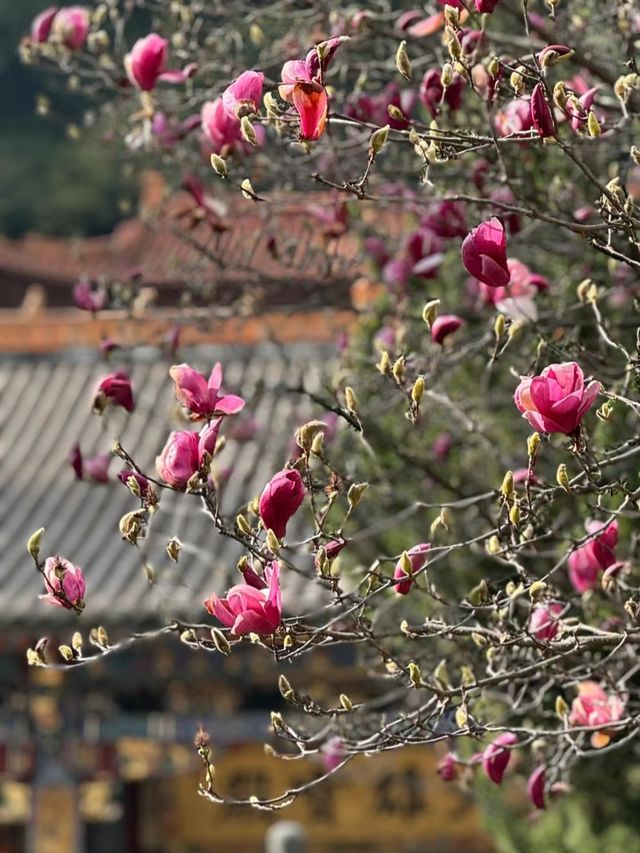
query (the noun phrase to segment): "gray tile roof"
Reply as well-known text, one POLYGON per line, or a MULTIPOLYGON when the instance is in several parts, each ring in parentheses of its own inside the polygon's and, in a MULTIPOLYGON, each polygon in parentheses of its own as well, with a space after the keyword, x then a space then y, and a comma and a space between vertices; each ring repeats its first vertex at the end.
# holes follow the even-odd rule
MULTIPOLYGON (((108 367, 91 353, 70 352, 58 357, 4 358, 0 361, 0 553, 1 625, 75 624, 74 614, 51 607, 37 599, 44 587, 26 552, 25 544, 32 531, 45 526, 42 555, 59 553, 84 569, 87 584, 86 609, 79 621, 85 626, 125 622, 130 625, 186 616, 204 618, 202 601, 211 591, 222 592, 228 582, 241 580, 234 567, 240 553, 235 542, 218 535, 196 498, 163 492, 159 510, 152 520, 150 536, 138 550, 120 539, 117 522, 124 513, 137 508, 137 501, 115 477, 124 464, 114 457, 110 467, 111 484, 78 483, 66 458, 72 443, 78 439, 85 454, 109 451, 116 438, 146 471, 154 471, 154 460, 172 429, 189 428, 178 419, 173 384, 168 375, 169 363, 154 350, 144 351, 133 360, 116 360, 108 367), (91 412, 92 393, 98 379, 117 367, 126 369, 132 377, 137 407, 131 416, 120 409, 108 410, 101 418, 91 412), (177 566, 164 555, 165 543, 174 534, 185 545, 177 566), (151 586, 142 567, 145 561, 155 568, 158 581, 151 586)), ((207 348, 180 357, 205 373, 219 359, 225 368, 224 390, 240 392, 247 399, 246 415, 255 417, 259 425, 256 439, 248 442, 229 441, 218 463, 233 470, 222 495, 222 512, 228 515, 260 492, 265 483, 288 460, 294 428, 313 414, 305 397, 281 390, 286 385, 318 389, 321 368, 332 352, 331 348, 304 345, 264 346, 253 348, 207 348)), ((315 586, 295 577, 288 579, 288 594, 296 597, 299 607, 315 586)))

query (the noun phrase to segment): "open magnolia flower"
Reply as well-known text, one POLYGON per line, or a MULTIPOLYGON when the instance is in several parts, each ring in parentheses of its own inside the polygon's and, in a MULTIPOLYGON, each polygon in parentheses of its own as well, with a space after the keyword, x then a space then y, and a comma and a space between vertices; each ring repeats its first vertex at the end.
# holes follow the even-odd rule
POLYGON ((601 388, 600 383, 594 380, 585 385, 583 371, 576 362, 567 362, 560 364, 552 364, 545 368, 539 376, 523 379, 515 391, 514 400, 518 409, 533 428, 539 432, 571 435, 576 433, 586 412, 592 407, 601 388))
POLYGON ((595 732, 591 735, 591 743, 594 748, 602 748, 610 742, 613 732, 607 729, 607 724, 616 723, 624 717, 626 701, 620 694, 608 693, 598 684, 592 681, 587 681, 578 685, 578 696, 573 700, 569 717, 570 725, 589 727, 602 725, 602 729, 595 732))
POLYGON ((274 561, 264 569, 264 580, 256 575, 260 584, 259 588, 254 584, 239 584, 229 589, 225 598, 219 598, 213 593, 204 603, 205 608, 225 626, 231 629, 231 635, 240 636, 251 633, 262 635, 273 634, 282 621, 282 605, 278 562, 274 561))
POLYGON ((328 96, 324 83, 326 69, 336 50, 349 37, 342 36, 332 38, 319 44, 310 50, 304 60, 290 60, 284 63, 281 74, 282 82, 279 88, 279 95, 294 106, 300 117, 300 129, 299 134, 301 140, 312 141, 319 139, 322 135, 326 126, 328 109, 328 96))

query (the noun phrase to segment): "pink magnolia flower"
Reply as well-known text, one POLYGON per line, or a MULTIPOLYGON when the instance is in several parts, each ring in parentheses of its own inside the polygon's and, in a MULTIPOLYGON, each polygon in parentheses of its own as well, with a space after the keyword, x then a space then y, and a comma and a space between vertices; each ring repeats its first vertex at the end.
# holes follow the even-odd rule
POLYGON ((257 113, 262 94, 264 75, 261 71, 247 70, 240 74, 227 88, 223 93, 222 100, 225 111, 228 115, 239 119, 244 116, 257 113))
POLYGON ((442 105, 445 104, 453 111, 460 108, 464 91, 465 81, 461 76, 455 74, 452 83, 445 89, 441 81, 441 71, 437 69, 431 69, 425 73, 420 85, 419 96, 421 102, 433 117, 437 116, 442 105))
POLYGON ((45 595, 41 595, 40 598, 52 605, 81 611, 84 607, 85 582, 82 569, 73 565, 70 561, 59 556, 54 556, 46 559, 43 571, 47 591, 45 595))
POLYGON ((501 0, 475 0, 475 4, 476 10, 480 13, 492 13, 500 1, 501 0))
POLYGON ((457 761, 453 753, 448 752, 438 764, 436 771, 442 780, 447 782, 456 780, 458 773, 458 768, 457 761))
POLYGON ((570 435, 576 433, 584 416, 594 403, 600 389, 600 383, 594 380, 585 386, 583 373, 577 362, 567 362, 560 364, 552 364, 545 368, 539 376, 523 379, 517 388, 514 395, 515 405, 532 427, 540 432, 570 435))
POLYGON ((344 760, 348 753, 347 749, 342 738, 338 736, 334 736, 326 741, 320 749, 323 767, 327 773, 337 768, 344 760))
POLYGON ((433 208, 421 221, 421 227, 432 230, 436 235, 442 238, 464 238, 468 232, 464 205, 459 202, 446 200, 435 204, 433 208))
POLYGON ((77 6, 59 9, 53 20, 51 28, 51 34, 59 38, 65 46, 71 50, 78 50, 83 47, 90 28, 90 11, 85 7, 77 6))
POLYGON ((75 305, 80 309, 94 313, 103 309, 107 303, 107 293, 105 288, 99 285, 92 283, 88 278, 82 278, 74 285, 73 292, 73 297, 75 305))
POLYGON ((451 314, 439 315, 431 326, 431 337, 433 342, 442 345, 447 337, 456 332, 465 322, 459 316, 451 314))
POLYGON ((548 102, 544 84, 541 82, 534 87, 532 94, 530 103, 532 123, 541 138, 545 138, 554 136, 556 128, 553 112, 548 102))
POLYGON ((99 382, 95 393, 93 407, 97 413, 101 414, 109 404, 122 406, 127 412, 132 412, 135 407, 131 382, 129 376, 123 371, 119 371, 108 375, 99 382))
POLYGON ((266 485, 259 499, 259 514, 266 530, 271 529, 280 540, 285 536, 287 524, 290 519, 298 510, 304 499, 306 492, 302 479, 298 471, 293 469, 279 471, 266 485))
POLYGON ((176 431, 171 433, 160 455, 156 459, 156 471, 163 480, 175 489, 180 490, 185 489, 189 480, 205 463, 207 455, 212 456, 215 448, 222 418, 218 418, 205 426, 199 434, 194 432, 186 431, 176 431))
POLYGON ((201 420, 217 415, 230 415, 235 414, 244 408, 245 402, 241 397, 234 395, 224 395, 219 393, 221 388, 223 377, 222 367, 219 362, 214 366, 208 381, 197 371, 186 364, 174 365, 169 369, 169 374, 175 383, 177 400, 190 412, 193 420, 201 420))
POLYGON ((89 479, 95 482, 101 483, 105 483, 109 482, 108 470, 110 466, 113 457, 111 453, 102 453, 84 457, 83 462, 83 466, 85 478, 89 479))
POLYGON ((592 521, 586 524, 587 533, 591 535, 598 534, 571 553, 568 559, 568 568, 570 581, 576 591, 582 593, 595 587, 598 582, 599 573, 616 564, 615 548, 618 540, 618 522, 614 520, 606 525, 597 521, 592 521))
MULTIPOLYGON (((210 145, 214 153, 223 155, 236 148, 246 153, 250 153, 252 146, 243 139, 241 132, 241 121, 234 115, 229 115, 225 110, 222 98, 218 98, 213 101, 205 102, 201 108, 200 117, 201 125, 206 142, 210 145)), ((261 125, 256 125, 254 129, 258 144, 262 144, 265 138, 264 129, 261 125)))
POLYGON ((166 68, 168 56, 168 41, 155 33, 150 34, 136 41, 130 53, 125 56, 124 63, 127 76, 132 84, 143 91, 152 91, 159 81, 177 84, 184 82, 195 73, 197 67, 193 64, 189 64, 182 70, 170 70, 166 68))
POLYGON ((282 621, 282 606, 278 563, 275 561, 265 568, 264 574, 267 584, 267 588, 259 589, 249 584, 239 584, 229 589, 225 598, 220 599, 213 593, 203 604, 208 612, 215 617, 226 627, 230 628, 232 636, 240 636, 252 633, 267 635, 274 633, 282 621))
POLYGON ((410 89, 400 89, 395 83, 391 82, 378 94, 361 94, 349 100, 345 105, 345 114, 360 121, 369 122, 381 126, 388 124, 392 129, 403 130, 409 126, 409 118, 417 99, 416 93, 410 89), (389 106, 396 106, 407 118, 400 118, 390 115, 388 111, 389 106))
POLYGON ((483 769, 488 778, 496 784, 501 784, 503 777, 511 758, 512 751, 511 747, 518 743, 517 735, 507 732, 500 735, 490 744, 486 748, 482 754, 481 760, 483 769))
POLYGON ((529 98, 517 98, 507 102, 507 104, 496 114, 495 123, 498 134, 503 137, 518 134, 527 134, 533 127, 533 121, 531 113, 531 104, 529 98))
POLYGON ((558 602, 551 602, 553 603, 536 605, 532 610, 530 618, 529 630, 538 640, 549 641, 553 640, 557 635, 560 625, 559 618, 564 609, 563 605, 558 602))
POLYGON ((506 262, 510 275, 510 282, 508 286, 495 288, 473 279, 469 280, 468 288, 472 292, 477 292, 485 304, 494 306, 500 311, 514 320, 529 322, 533 322, 537 320, 538 315, 535 298, 540 291, 548 289, 550 285, 549 281, 543 276, 533 272, 524 264, 515 258, 511 258, 506 262))
POLYGON ((428 560, 427 555, 431 547, 430 543, 422 543, 412 547, 407 553, 411 564, 411 575, 407 574, 403 568, 401 559, 397 561, 394 571, 394 589, 397 594, 402 595, 408 594, 416 576, 426 567, 428 560))
POLYGON ((36 16, 31 25, 31 40, 36 43, 44 43, 48 40, 52 27, 53 21, 58 11, 58 7, 51 6, 36 16))
POLYGON ((73 469, 77 480, 82 480, 84 471, 83 464, 83 457, 81 451, 80 444, 76 441, 69 452, 68 461, 73 469))
POLYGON ((503 287, 509 284, 510 278, 510 272, 508 268, 506 252, 506 237, 504 227, 498 218, 494 217, 482 223, 470 232, 464 240, 462 246, 462 262, 469 273, 483 283, 491 287, 503 287))
POLYGON ((607 730, 607 724, 615 723, 623 718, 625 710, 625 699, 618 694, 609 694, 598 684, 592 681, 587 681, 578 685, 578 696, 573 700, 569 717, 569 721, 571 725, 588 727, 593 726, 602 726, 602 729, 593 733, 591 739, 592 746, 597 749, 607 745, 611 738, 611 732, 607 730))
POLYGON ((346 37, 334 37, 318 45, 310 50, 304 60, 290 60, 284 63, 281 73, 282 82, 279 88, 279 95, 286 101, 294 106, 299 115, 300 121, 299 135, 301 140, 315 141, 321 137, 326 126, 328 110, 328 97, 324 84, 324 77, 327 67, 335 52, 346 37))
POLYGON ((545 789, 545 775, 546 769, 544 765, 541 765, 532 772, 528 779, 527 788, 529 797, 536 809, 545 809, 545 801, 544 797, 545 789))

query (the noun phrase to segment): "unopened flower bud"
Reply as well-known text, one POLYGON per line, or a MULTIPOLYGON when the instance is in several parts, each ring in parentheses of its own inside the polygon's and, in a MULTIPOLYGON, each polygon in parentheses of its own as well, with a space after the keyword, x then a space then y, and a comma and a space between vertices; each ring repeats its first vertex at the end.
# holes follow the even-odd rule
POLYGON ((532 583, 529 589, 529 595, 531 600, 535 600, 539 598, 542 593, 547 589, 547 584, 543 581, 539 580, 532 583))
POLYGON ((345 400, 347 409, 352 413, 356 414, 358 410, 358 401, 356 395, 354 391, 350 386, 346 386, 345 391, 345 400))
POLYGON ((518 95, 520 95, 524 92, 525 86, 523 75, 517 70, 511 73, 510 78, 510 83, 514 91, 518 95))
POLYGON ((453 67, 450 62, 445 62, 442 68, 440 81, 442 86, 446 89, 452 84, 454 77, 453 67))
POLYGON ((506 320, 504 314, 498 314, 495 320, 494 325, 494 334, 497 341, 499 341, 503 336, 505 332, 506 324, 506 320))
POLYGON ((501 544, 498 536, 494 534, 488 540, 485 547, 488 554, 493 555, 498 554, 501 550, 501 544))
POLYGON ((58 650, 63 659, 67 662, 70 662, 74 660, 74 655, 73 651, 71 647, 63 644, 58 647, 58 650))
POLYGON ((390 128, 389 124, 379 128, 371 135, 369 143, 369 151, 368 153, 370 157, 375 157, 384 147, 387 141, 390 128))
POLYGON ((284 729, 284 723, 282 715, 278 712, 271 712, 270 717, 272 727, 276 731, 284 729))
POLYGON ((500 64, 498 59, 495 55, 489 61, 487 68, 489 75, 494 78, 499 74, 500 68, 500 64))
POLYGON ((291 634, 286 634, 283 639, 283 648, 286 650, 290 649, 293 645, 294 642, 293 637, 291 634))
POLYGON ((41 527, 30 536, 27 543, 27 550, 31 557, 37 562, 39 557, 41 540, 46 528, 41 527))
POLYGON ((405 373, 405 363, 403 357, 399 357, 394 364, 392 368, 392 374, 399 384, 404 381, 405 373))
POLYGON ((390 370, 390 359, 389 354, 385 349, 381 354, 380 360, 376 366, 378 370, 381 374, 386 375, 390 370))
POLYGON ((269 550, 272 554, 277 555, 280 553, 280 544, 278 538, 272 529, 268 529, 266 535, 266 543, 269 550))
POLYGON ((464 705, 460 705, 456 710, 455 715, 455 721, 459 728, 463 729, 467 727, 468 719, 468 715, 466 709, 464 705))
POLYGON ((428 302, 424 307, 422 313, 422 318, 430 329, 437 317, 440 304, 440 299, 435 299, 428 302))
POLYGON ((640 149, 634 145, 630 148, 630 155, 632 159, 636 165, 640 165, 640 149))
POLYGON ((387 112, 389 117, 397 121, 406 122, 407 118, 400 108, 393 104, 389 104, 387 108, 387 112))
POLYGON ((412 80, 411 65, 406 48, 406 41, 402 41, 397 50, 395 59, 396 67, 400 74, 408 80, 412 80))
POLYGON ((479 606, 486 602, 489 596, 489 590, 486 582, 484 579, 469 592, 468 598, 471 605, 475 607, 479 606))
POLYGON ((297 444, 306 452, 310 452, 312 448, 314 441, 318 435, 322 436, 322 434, 326 428, 326 423, 322 421, 316 420, 305 423, 297 430, 295 435, 297 444))
POLYGON ((340 704, 344 710, 349 711, 353 710, 353 704, 348 695, 342 693, 339 697, 340 704))
POLYGON ((295 693, 290 683, 286 677, 281 674, 278 680, 278 687, 281 694, 285 700, 290 701, 295 698, 295 693))
POLYGON ((255 192, 252 185, 250 179, 246 178, 241 182, 241 189, 243 197, 249 200, 255 200, 255 192))
POLYGON ((416 688, 421 686, 421 679, 422 681, 421 671, 418 665, 414 662, 410 662, 408 665, 408 672, 410 681, 412 686, 416 688))
POLYGON ((511 523, 515 526, 519 525, 521 518, 521 513, 519 505, 516 503, 514 503, 509 512, 509 519, 511 523))
POLYGON ((535 432, 529 436, 527 440, 527 449, 529 458, 531 459, 535 458, 541 443, 541 435, 537 432, 535 432))
POLYGON ((561 719, 565 718, 569 712, 570 709, 567 703, 561 695, 558 695, 555 702, 555 711, 557 716, 561 719))
POLYGON ((568 99, 568 94, 565 85, 562 81, 558 81, 553 88, 553 100, 557 107, 564 111, 567 105, 568 99))
POLYGON ((168 542, 165 549, 169 559, 176 563, 178 562, 178 560, 182 546, 180 540, 173 536, 168 542))
POLYGON ((211 166, 218 175, 224 178, 228 177, 228 171, 226 161, 220 156, 218 154, 212 153, 210 157, 211 166))
POLYGON ((243 116, 241 120, 240 132, 243 139, 253 146, 257 146, 257 136, 252 124, 248 116, 243 116))
POLYGON ((347 498, 350 509, 355 509, 360 503, 365 491, 369 488, 369 483, 364 482, 362 483, 356 483, 351 485, 347 494, 347 498))
POLYGON ((598 119, 593 111, 589 111, 587 122, 587 127, 589 136, 593 137, 597 137, 601 135, 601 128, 598 119))
POLYGON ((246 536, 250 536, 252 531, 251 526, 248 521, 244 515, 240 513, 237 515, 235 520, 236 526, 241 533, 246 536))
POLYGON ((264 43, 265 39, 265 35, 262 29, 256 22, 252 22, 249 28, 249 36, 250 40, 256 47, 260 47, 264 43))
POLYGON ((513 471, 507 471, 504 476, 501 487, 501 494, 507 501, 510 500, 514 492, 514 486, 513 471))
POLYGON ((71 644, 73 649, 77 654, 77 655, 81 655, 83 646, 83 641, 82 636, 80 632, 77 631, 73 633, 72 638, 71 644))
POLYGON ((570 487, 569 478, 566 466, 563 462, 558 467, 556 473, 556 481, 566 492, 570 492, 570 487))
POLYGON ((425 388, 425 382, 423 376, 419 376, 416 380, 412 388, 411 395, 413 402, 417 405, 419 405, 423 397, 425 388))

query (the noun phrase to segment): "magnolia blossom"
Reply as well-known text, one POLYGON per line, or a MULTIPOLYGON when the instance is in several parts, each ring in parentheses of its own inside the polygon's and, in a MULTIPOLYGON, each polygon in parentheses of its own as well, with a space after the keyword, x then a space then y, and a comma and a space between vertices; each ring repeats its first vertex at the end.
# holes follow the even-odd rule
POLYGON ((600 390, 600 383, 594 380, 585 386, 583 372, 576 362, 566 362, 561 364, 552 364, 545 368, 539 376, 523 379, 517 388, 514 395, 515 405, 532 427, 539 432, 550 433, 574 434, 578 431, 583 417, 593 404, 600 390))
POLYGON ((225 111, 228 115, 237 118, 257 113, 262 94, 264 75, 261 71, 247 70, 232 82, 223 93, 222 100, 225 111))
POLYGON ((555 133, 555 122, 552 109, 549 105, 544 84, 541 82, 534 87, 532 94, 530 103, 532 123, 541 138, 553 137, 555 133))
POLYGON ((618 523, 616 519, 606 524, 596 521, 589 522, 586 526, 587 533, 593 537, 570 554, 568 560, 569 579, 577 592, 582 593, 595 587, 598 582, 599 573, 613 566, 617 562, 615 551, 618 539, 618 523))
POLYGON ((95 313, 105 308, 107 301, 107 292, 105 288, 99 285, 95 285, 88 278, 82 278, 74 285, 73 292, 74 303, 79 309, 95 313))
POLYGON ((213 594, 203 603, 209 614, 214 616, 226 627, 230 628, 232 636, 241 636, 251 633, 266 635, 274 633, 282 621, 282 606, 278 564, 275 560, 265 568, 262 588, 257 589, 255 585, 241 584, 232 587, 222 599, 213 594))
POLYGON ((550 602, 552 603, 536 605, 532 610, 530 618, 529 631, 539 640, 550 641, 554 639, 558 632, 560 625, 559 618, 564 609, 563 605, 558 602, 550 602))
POLYGON ((504 227, 498 218, 494 217, 487 221, 483 222, 469 233, 462 244, 462 262, 469 273, 483 283, 492 287, 503 287, 509 284, 510 274, 507 263, 506 248, 506 237, 504 227))
POLYGON ((328 65, 335 52, 346 37, 334 37, 318 45, 310 50, 304 60, 290 60, 284 63, 281 74, 282 83, 279 87, 279 95, 286 101, 294 106, 299 115, 300 121, 299 135, 301 140, 314 141, 321 137, 326 126, 328 109, 328 97, 324 84, 324 76, 328 65))
POLYGON ((515 734, 508 732, 500 735, 490 744, 486 748, 482 754, 481 761, 483 769, 488 778, 496 784, 501 784, 503 777, 511 758, 512 751, 512 747, 519 742, 515 734))
POLYGON ((175 431, 171 433, 160 455, 156 459, 156 471, 163 480, 175 489, 180 490, 185 489, 191 477, 201 469, 208 456, 212 456, 216 445, 218 433, 222 419, 218 418, 205 426, 199 434, 194 432, 186 431, 175 431))
POLYGON ((436 771, 442 780, 446 782, 456 780, 458 773, 458 764, 455 755, 449 751, 438 764, 436 771))
POLYGON ((125 56, 124 63, 127 76, 132 84, 143 91, 152 91, 159 81, 171 83, 183 83, 196 72, 196 66, 192 64, 187 65, 183 70, 171 70, 166 68, 168 56, 168 41, 155 33, 150 34, 136 41, 130 53, 125 56))
POLYGON ((504 137, 516 134, 527 134, 533 127, 533 120, 531 112, 531 104, 529 98, 517 98, 509 101, 497 112, 495 120, 496 129, 500 136, 504 137))
POLYGON ((117 476, 119 480, 131 490, 139 493, 141 498, 146 499, 150 497, 153 493, 153 489, 150 482, 146 477, 134 470, 129 468, 125 468, 119 472, 117 476), (133 482, 135 484, 132 489, 133 482))
POLYGON ((535 808, 540 809, 545 809, 545 804, 544 796, 545 790, 545 775, 546 769, 544 765, 541 765, 532 772, 528 779, 527 786, 528 795, 535 808))
POLYGON ((84 607, 85 582, 82 569, 73 565, 70 561, 59 556, 54 556, 46 559, 43 571, 47 593, 40 596, 41 599, 52 605, 81 611, 84 607))
POLYGON ((475 6, 477 11, 481 13, 492 13, 500 1, 501 0, 475 0, 475 6))
POLYGON ((31 40, 36 43, 46 43, 51 32, 53 21, 58 11, 58 7, 52 6, 40 13, 35 17, 31 25, 31 40))
POLYGON ((50 34, 59 39, 69 50, 78 50, 83 47, 90 29, 90 11, 85 6, 72 6, 60 9, 53 19, 50 34))
POLYGON ((509 285, 505 287, 490 287, 475 279, 469 279, 469 288, 471 292, 477 292, 485 304, 494 306, 500 311, 515 321, 528 322, 536 322, 538 315, 535 298, 538 293, 550 287, 549 281, 543 276, 533 272, 522 262, 514 258, 508 258, 507 265, 510 275, 509 285))
POLYGON ((129 376, 123 371, 119 371, 108 375, 100 381, 96 389, 93 406, 95 412, 101 414, 108 405, 117 405, 123 407, 127 412, 132 412, 135 407, 131 382, 129 376))
POLYGON ((219 394, 223 378, 222 365, 218 362, 214 367, 208 380, 201 374, 187 364, 173 365, 168 372, 175 383, 177 399, 189 412, 193 420, 200 420, 209 418, 215 415, 230 415, 235 414, 244 408, 245 402, 240 396, 219 394))
POLYGON ((264 526, 267 530, 271 529, 280 540, 285 536, 287 524, 290 519, 298 510, 304 499, 306 492, 302 479, 298 471, 293 469, 279 471, 266 485, 259 499, 259 514, 264 526))
MULTIPOLYGON (((213 153, 224 155, 236 148, 248 154, 253 146, 244 140, 241 133, 241 122, 235 115, 226 113, 222 98, 217 98, 216 100, 205 102, 201 108, 200 121, 206 143, 211 146, 213 153)), ((262 144, 265 138, 264 129, 261 125, 255 125, 254 130, 258 144, 262 144)))
POLYGON ((625 701, 623 697, 617 694, 608 694, 598 683, 587 681, 578 685, 578 696, 573 700, 569 717, 570 725, 585 727, 602 726, 602 729, 592 733, 591 742, 594 748, 600 748, 606 746, 611 738, 611 732, 607 730, 607 725, 618 721, 623 718, 625 710, 625 701))
POLYGON ((338 767, 344 760, 348 753, 346 746, 342 738, 337 735, 328 739, 320 748, 320 752, 325 772, 330 772, 338 767))
POLYGON ((407 573, 402 564, 402 559, 397 561, 394 571, 394 589, 397 594, 402 595, 406 595, 410 590, 416 575, 424 569, 428 562, 427 554, 431 547, 430 543, 421 543, 411 548, 407 553, 411 566, 411 574, 407 573))
POLYGON ((459 316, 451 314, 445 314, 437 317, 431 325, 431 337, 433 342, 442 345, 447 337, 456 332, 465 322, 459 316))
POLYGON ((455 201, 445 200, 435 204, 428 214, 421 221, 421 227, 432 230, 439 238, 464 238, 468 231, 464 204, 455 201))
POLYGON ((460 108, 464 91, 465 81, 460 75, 454 74, 453 79, 449 86, 444 87, 441 81, 441 71, 437 69, 431 69, 425 73, 420 85, 419 96, 422 103, 433 117, 437 116, 442 105, 445 104, 453 111, 460 108))

